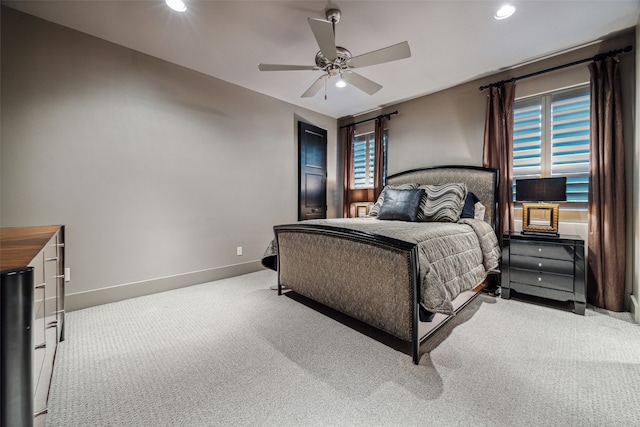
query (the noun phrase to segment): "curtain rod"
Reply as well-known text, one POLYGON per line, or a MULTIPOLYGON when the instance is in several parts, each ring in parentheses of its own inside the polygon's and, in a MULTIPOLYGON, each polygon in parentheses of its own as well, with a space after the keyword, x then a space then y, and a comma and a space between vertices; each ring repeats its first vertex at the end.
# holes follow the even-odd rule
POLYGON ((543 70, 525 75, 511 78, 486 85, 479 88, 481 91, 492 87, 501 86, 507 83, 522 79, 531 77, 550 72, 591 61, 596 61, 622 53, 630 52, 633 46, 629 45, 624 48, 610 51, 605 53, 597 54, 592 57, 587 58, 562 65, 561 65, 543 70))
POLYGON ((352 126, 370 121, 375 120, 382 118, 386 118, 390 121, 391 116, 394 115, 398 114, 398 111, 395 111, 387 114, 377 115, 379 116, 373 118, 367 119, 353 123, 341 126, 340 129, 352 126))

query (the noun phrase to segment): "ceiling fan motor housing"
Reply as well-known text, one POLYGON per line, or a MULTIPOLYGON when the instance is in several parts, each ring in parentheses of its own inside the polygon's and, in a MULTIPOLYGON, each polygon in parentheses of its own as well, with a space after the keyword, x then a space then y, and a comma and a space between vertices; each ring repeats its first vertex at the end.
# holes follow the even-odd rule
POLYGON ((322 51, 318 51, 315 58, 315 62, 318 67, 329 72, 332 69, 338 69, 346 68, 347 66, 346 62, 353 57, 348 49, 342 47, 336 46, 337 58, 333 61, 332 61, 323 55, 322 51))
POLYGON ((326 11, 326 15, 327 21, 331 22, 335 24, 339 22, 341 17, 341 13, 339 9, 329 9, 326 11))

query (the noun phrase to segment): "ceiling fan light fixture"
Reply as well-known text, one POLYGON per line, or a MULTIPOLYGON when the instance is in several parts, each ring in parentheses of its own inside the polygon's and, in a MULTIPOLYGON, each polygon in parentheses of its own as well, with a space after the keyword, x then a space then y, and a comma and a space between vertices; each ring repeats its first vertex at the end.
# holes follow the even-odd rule
POLYGON ((175 11, 180 12, 185 12, 187 8, 186 9, 186 4, 181 0, 165 0, 166 4, 172 9, 175 11))
POLYGON ((263 71, 279 71, 306 70, 323 71, 322 75, 300 96, 304 98, 310 98, 317 94, 324 85, 326 99, 328 80, 334 76, 339 77, 334 86, 341 88, 348 86, 355 88, 371 96, 382 89, 381 85, 351 70, 394 61, 411 57, 411 52, 407 41, 403 42, 353 57, 347 49, 336 45, 335 38, 335 25, 341 18, 339 9, 329 9, 327 13, 327 20, 312 18, 307 19, 312 32, 320 50, 316 53, 314 66, 275 64, 258 64, 258 70, 263 71))
POLYGON ((494 19, 498 20, 502 20, 508 18, 514 14, 516 9, 515 7, 509 4, 507 4, 500 7, 494 16, 494 19))

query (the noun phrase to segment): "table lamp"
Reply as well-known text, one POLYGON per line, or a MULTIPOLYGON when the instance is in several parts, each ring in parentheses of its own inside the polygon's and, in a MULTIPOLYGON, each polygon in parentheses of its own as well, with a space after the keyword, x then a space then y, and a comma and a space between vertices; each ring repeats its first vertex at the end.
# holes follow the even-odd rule
POLYGON ((522 234, 536 234, 558 236, 558 226, 559 204, 547 202, 555 202, 566 201, 566 177, 557 177, 555 178, 543 178, 521 179, 516 179, 516 201, 523 202, 538 202, 536 203, 522 203, 523 215, 522 234))

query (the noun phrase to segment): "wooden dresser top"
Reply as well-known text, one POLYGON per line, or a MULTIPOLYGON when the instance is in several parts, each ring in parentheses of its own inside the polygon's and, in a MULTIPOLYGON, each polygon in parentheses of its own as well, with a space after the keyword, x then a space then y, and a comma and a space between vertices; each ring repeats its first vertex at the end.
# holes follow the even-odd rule
POLYGON ((50 239, 61 227, 59 226, 36 226, 32 227, 0 228, 0 271, 10 270, 27 266, 50 239))

